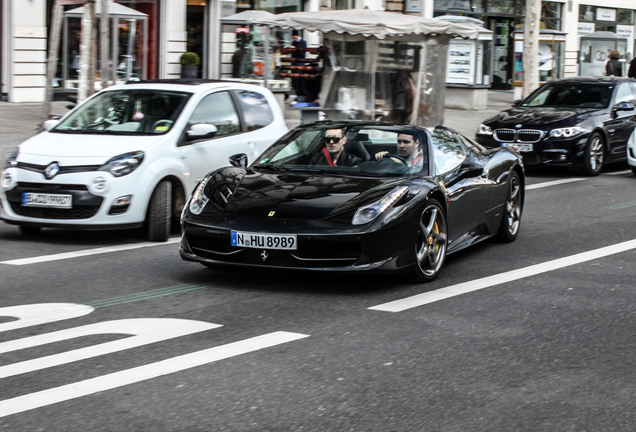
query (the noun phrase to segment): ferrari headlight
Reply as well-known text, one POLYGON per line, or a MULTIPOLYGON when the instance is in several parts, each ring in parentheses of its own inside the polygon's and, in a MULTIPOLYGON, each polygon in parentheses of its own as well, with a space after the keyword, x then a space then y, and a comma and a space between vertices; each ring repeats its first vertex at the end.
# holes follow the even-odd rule
POLYGON ((117 157, 112 158, 99 168, 100 171, 106 171, 110 173, 115 177, 121 177, 131 173, 141 164, 144 158, 144 151, 137 151, 116 156, 117 157))
POLYGON ((561 138, 568 138, 573 137, 585 132, 587 129, 580 127, 569 127, 567 128, 560 128, 551 130, 549 134, 550 137, 561 138))
POLYGON ((17 149, 9 152, 6 154, 6 158, 3 164, 2 169, 3 171, 11 167, 17 166, 17 162, 16 160, 18 155, 18 151, 17 149))
POLYGON ((202 179, 196 187, 191 196, 189 205, 189 209, 192 214, 198 215, 202 212, 207 203, 208 203, 209 199, 204 192, 207 185, 212 176, 208 175, 202 179))
POLYGON ((480 124, 477 133, 481 135, 492 135, 493 133, 490 127, 483 124, 480 124))
POLYGON ((359 208, 354 215, 352 222, 353 225, 359 225, 371 222, 391 206, 409 190, 409 186, 399 186, 380 199, 368 205, 359 208))

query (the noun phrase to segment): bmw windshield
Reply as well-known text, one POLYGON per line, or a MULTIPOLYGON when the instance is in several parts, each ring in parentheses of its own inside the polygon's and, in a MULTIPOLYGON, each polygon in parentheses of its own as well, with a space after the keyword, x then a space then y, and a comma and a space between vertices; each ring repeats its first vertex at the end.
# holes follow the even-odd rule
POLYGON ((160 90, 138 89, 126 89, 102 92, 81 106, 50 131, 58 133, 129 135, 154 135, 167 133, 172 127, 191 95, 190 93, 160 90))
POLYGON ((580 108, 593 108, 600 109, 609 106, 615 84, 611 83, 564 82, 556 84, 548 84, 543 86, 534 93, 529 96, 521 105, 523 107, 557 107, 580 108))
POLYGON ((321 172, 382 177, 422 175, 428 174, 428 164, 427 139, 423 130, 402 126, 370 126, 332 123, 334 124, 318 124, 293 130, 268 149, 252 167, 256 170, 321 172))

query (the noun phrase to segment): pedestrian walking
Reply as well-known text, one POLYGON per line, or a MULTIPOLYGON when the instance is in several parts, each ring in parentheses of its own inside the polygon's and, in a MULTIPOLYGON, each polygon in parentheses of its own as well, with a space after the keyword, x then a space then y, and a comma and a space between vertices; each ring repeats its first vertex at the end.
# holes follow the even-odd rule
POLYGON ((606 76, 622 76, 622 69, 621 64, 619 60, 620 56, 620 52, 616 49, 611 51, 609 56, 609 60, 606 65, 606 76))

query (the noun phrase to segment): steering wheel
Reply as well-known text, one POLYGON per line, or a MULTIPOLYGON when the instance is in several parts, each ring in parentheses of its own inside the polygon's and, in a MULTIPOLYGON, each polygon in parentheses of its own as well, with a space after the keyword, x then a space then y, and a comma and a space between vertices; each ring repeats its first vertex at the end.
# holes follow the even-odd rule
POLYGON ((163 119, 155 122, 152 126, 152 131, 156 131, 157 127, 164 126, 167 128, 169 128, 174 122, 175 121, 164 119, 163 119))
POLYGON ((388 153, 386 154, 384 154, 381 159, 388 158, 393 159, 397 159, 407 167, 411 166, 410 165, 408 161, 404 158, 396 154, 392 154, 388 153))
POLYGON ((111 118, 103 117, 99 117, 91 124, 87 126, 87 128, 91 128, 106 124, 112 125, 117 124, 117 122, 110 119, 111 118))

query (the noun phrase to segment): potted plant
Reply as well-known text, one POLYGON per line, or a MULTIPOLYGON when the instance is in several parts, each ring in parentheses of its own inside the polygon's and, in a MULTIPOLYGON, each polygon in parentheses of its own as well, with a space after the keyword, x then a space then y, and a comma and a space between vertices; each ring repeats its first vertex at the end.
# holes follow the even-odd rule
POLYGON ((200 63, 200 59, 199 55, 193 52, 186 52, 181 55, 180 59, 181 69, 181 78, 198 78, 198 66, 200 63))

